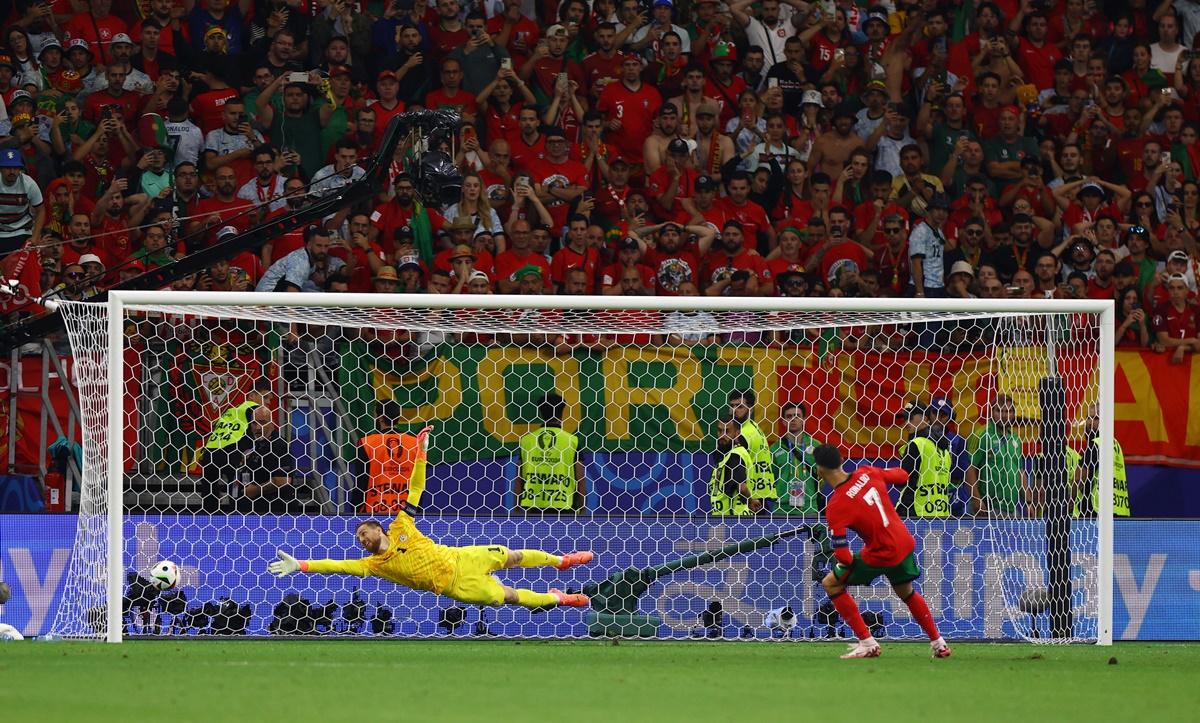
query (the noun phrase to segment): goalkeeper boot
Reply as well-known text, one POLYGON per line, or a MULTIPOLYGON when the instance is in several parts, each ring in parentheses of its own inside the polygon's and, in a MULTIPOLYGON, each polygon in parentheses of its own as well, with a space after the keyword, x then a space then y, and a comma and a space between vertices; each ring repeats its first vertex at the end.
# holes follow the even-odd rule
POLYGON ((588 596, 578 593, 565 593, 560 590, 551 588, 549 592, 557 598, 559 606, 580 607, 586 607, 590 605, 590 600, 588 596))
POLYGON ((868 638, 860 641, 845 654, 841 655, 841 659, 873 658, 881 656, 881 648, 877 642, 872 638, 868 638))
POLYGON ((933 658, 947 658, 951 656, 951 650, 947 643, 941 638, 930 643, 932 656, 933 658))
POLYGON ((589 564, 594 558, 594 553, 591 551, 578 551, 565 554, 561 556, 561 562, 557 567, 558 570, 565 571, 575 566, 589 564))

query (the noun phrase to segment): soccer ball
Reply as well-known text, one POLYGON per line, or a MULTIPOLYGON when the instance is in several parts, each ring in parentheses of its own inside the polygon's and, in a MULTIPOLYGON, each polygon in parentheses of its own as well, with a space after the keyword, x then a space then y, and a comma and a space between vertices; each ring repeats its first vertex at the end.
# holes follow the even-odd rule
POLYGON ((149 580, 153 586, 160 590, 169 590, 175 587, 178 581, 179 575, 179 571, 177 566, 174 562, 168 561, 161 561, 154 564, 150 569, 148 573, 149 580))

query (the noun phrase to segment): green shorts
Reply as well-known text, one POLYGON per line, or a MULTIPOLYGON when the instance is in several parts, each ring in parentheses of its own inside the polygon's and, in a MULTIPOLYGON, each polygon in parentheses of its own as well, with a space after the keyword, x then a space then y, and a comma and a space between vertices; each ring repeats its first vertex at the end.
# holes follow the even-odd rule
POLYGON ((860 554, 856 552, 853 557, 853 563, 848 567, 839 563, 834 566, 833 573, 845 586, 870 585, 879 575, 884 575, 893 586, 913 581, 920 577, 921 572, 912 552, 898 564, 890 567, 877 567, 871 566, 862 561, 860 554))

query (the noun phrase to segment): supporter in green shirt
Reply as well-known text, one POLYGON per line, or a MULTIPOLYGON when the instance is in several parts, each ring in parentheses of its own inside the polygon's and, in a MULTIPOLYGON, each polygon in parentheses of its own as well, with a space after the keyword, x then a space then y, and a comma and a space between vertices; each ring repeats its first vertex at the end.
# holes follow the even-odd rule
POLYGON ((789 403, 782 405, 781 414, 786 430, 784 434, 771 448, 776 485, 777 501, 776 512, 781 514, 818 515, 825 504, 821 494, 819 480, 816 476, 812 452, 820 443, 804 431, 806 412, 803 403, 789 403))
POLYGON ((971 510, 972 514, 1008 517, 1017 515, 1022 500, 1029 501, 1030 488, 1024 466, 1022 443, 1013 429, 1016 409, 1010 396, 1001 394, 996 397, 991 410, 991 419, 983 429, 973 434, 968 443, 970 454, 970 465, 967 471, 967 481, 971 491, 971 510))

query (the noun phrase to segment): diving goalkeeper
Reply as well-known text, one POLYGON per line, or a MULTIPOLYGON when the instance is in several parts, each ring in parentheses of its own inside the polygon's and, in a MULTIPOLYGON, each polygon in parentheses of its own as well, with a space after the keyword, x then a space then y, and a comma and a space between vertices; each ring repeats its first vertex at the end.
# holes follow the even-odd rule
POLYGON ((417 528, 411 513, 416 511, 426 483, 426 428, 419 433, 407 500, 386 532, 381 524, 373 520, 364 521, 356 529, 356 540, 370 555, 358 560, 298 560, 282 550, 278 551, 279 560, 268 564, 268 571, 280 577, 297 572, 381 577, 417 590, 431 591, 467 604, 496 606, 510 603, 530 608, 553 606, 587 607, 590 603, 586 595, 565 593, 555 589, 542 593, 506 586, 491 574, 501 569, 550 566, 562 570, 592 562, 592 551, 574 552, 560 556, 537 550, 511 550, 501 545, 450 547, 433 542, 417 528))

